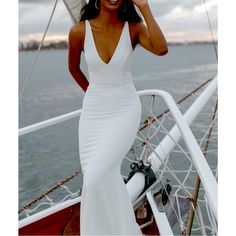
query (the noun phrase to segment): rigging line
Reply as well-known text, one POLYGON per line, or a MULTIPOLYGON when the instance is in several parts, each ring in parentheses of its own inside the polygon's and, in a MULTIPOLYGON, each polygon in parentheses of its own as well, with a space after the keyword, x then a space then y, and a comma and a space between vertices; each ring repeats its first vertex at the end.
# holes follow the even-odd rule
POLYGON ((214 47, 216 58, 217 62, 218 60, 218 53, 215 40, 214 37, 213 31, 210 19, 209 14, 207 7, 206 0, 204 0, 204 3, 207 16, 209 26, 211 34, 212 40, 214 47))
MULTIPOLYGON (((214 79, 212 78, 211 78, 206 81, 202 83, 202 84, 182 98, 177 102, 178 105, 185 101, 186 100, 201 89, 211 81, 214 79)), ((140 130, 138 131, 141 131, 147 127, 148 125, 147 119, 143 121, 140 123, 144 125, 138 129, 140 130)), ((166 109, 166 110, 159 114, 156 118, 158 119, 160 118, 165 114, 169 112, 169 109, 166 109)), ((153 119, 152 122, 155 122, 155 119, 153 119)))
MULTIPOLYGON (((193 207, 196 208, 197 206, 200 207, 197 204, 198 199, 200 190, 199 192, 201 181, 199 175, 197 175, 197 177, 195 179, 195 184, 193 196, 193 199, 195 203, 193 207)), ((192 227, 195 214, 192 207, 192 209, 190 209, 188 218, 186 224, 186 235, 190 235, 192 227)), ((207 132, 207 137, 210 138, 211 136, 211 135, 215 121, 217 111, 218 107, 218 100, 216 100, 215 108, 213 114, 212 118, 212 122, 207 132)), ((209 144, 210 140, 207 140, 205 144, 204 152, 205 151, 209 150, 208 149, 209 144)), ((205 158, 207 158, 206 154, 205 153, 205 158)))
POLYGON ((55 0, 55 3, 50 17, 47 25, 43 36, 41 40, 40 44, 35 55, 34 59, 32 63, 28 74, 24 82, 19 95, 19 98, 21 98, 23 91, 31 75, 32 71, 34 67, 38 56, 44 41, 46 35, 51 22, 53 16, 58 2, 58 0, 55 0))
MULTIPOLYGON (((174 179, 178 182, 181 187, 182 185, 183 191, 185 191, 187 196, 191 197, 191 193, 186 189, 184 187, 182 183, 179 179, 177 175, 173 172, 173 169, 172 169, 166 164, 164 160, 162 160, 158 153, 155 151, 157 150, 153 148, 149 143, 149 142, 145 137, 139 129, 138 131, 142 137, 145 141, 145 142, 149 147, 150 149, 159 160, 162 164, 162 165, 166 167, 174 179)), ((167 134, 174 143, 176 143, 174 139, 172 137, 168 132, 167 130, 167 134)), ((157 120, 155 116, 156 121, 160 124, 158 120, 157 120)), ((156 171, 158 171, 159 168, 155 170, 156 171)))
POLYGON ((57 189, 62 185, 66 183, 72 179, 80 174, 83 174, 83 170, 81 169, 79 170, 78 170, 71 175, 66 177, 56 184, 51 188, 29 203, 20 209, 18 210, 18 214, 19 214, 23 211, 29 208, 40 200, 45 197, 49 194, 57 189))

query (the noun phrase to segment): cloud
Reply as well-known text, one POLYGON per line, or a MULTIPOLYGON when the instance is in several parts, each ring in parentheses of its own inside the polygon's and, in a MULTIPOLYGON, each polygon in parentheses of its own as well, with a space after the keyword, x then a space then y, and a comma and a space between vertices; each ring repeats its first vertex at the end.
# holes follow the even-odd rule
MULTIPOLYGON (((188 3, 180 5, 176 5, 170 10, 165 14, 155 16, 156 20, 159 24, 165 35, 169 41, 182 41, 205 40, 211 40, 211 35, 210 31, 206 12, 205 5, 201 3, 196 4, 195 5, 196 1, 191 1, 192 5, 188 3)), ((217 39, 217 7, 216 2, 212 0, 213 1, 209 1, 207 5, 212 27, 215 35, 215 39, 217 39)))
MULTIPOLYGON (((152 7, 152 11, 155 16, 159 16, 160 17, 169 13, 175 8, 178 7, 180 7, 185 11, 193 10, 196 6, 203 5, 204 5, 204 3, 203 1, 195 0, 170 0, 172 1, 166 0, 149 0, 149 4, 150 3, 152 7)), ((206 3, 208 7, 217 6, 216 0, 207 0, 206 3)))
POLYGON ((19 3, 22 4, 32 4, 30 5, 39 4, 43 4, 41 3, 46 4, 52 4, 50 3, 55 1, 49 0, 19 0, 19 3))
MULTIPOLYGON (((28 4, 24 3, 19 5, 19 40, 25 41, 33 39, 33 35, 35 35, 35 38, 40 39, 39 35, 42 35, 45 29, 52 11, 53 7, 54 1, 50 1, 50 5, 38 4, 28 4)), ((72 24, 69 14, 68 14, 64 5, 62 1, 59 1, 55 12, 48 32, 47 39, 52 38, 57 38, 52 35, 66 35, 68 31, 72 24)))
MULTIPOLYGON (((168 39, 172 41, 187 38, 201 39, 204 33, 204 39, 208 34, 210 40, 209 28, 204 3, 198 0, 156 0, 149 0, 152 12, 164 33, 168 35, 168 39)), ((25 40, 33 38, 33 34, 37 39, 44 31, 54 5, 55 1, 49 0, 19 0, 19 40, 25 40)), ((64 35, 65 39, 72 24, 70 17, 62 1, 59 1, 48 34, 48 38, 60 38, 64 35)), ((216 35, 217 33, 217 5, 216 0, 210 0, 206 1, 213 29, 216 35)))

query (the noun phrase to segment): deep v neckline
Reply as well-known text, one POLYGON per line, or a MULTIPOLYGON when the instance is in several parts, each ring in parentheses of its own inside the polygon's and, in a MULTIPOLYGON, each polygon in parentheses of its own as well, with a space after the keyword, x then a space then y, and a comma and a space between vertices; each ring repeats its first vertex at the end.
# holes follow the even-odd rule
POLYGON ((87 20, 88 24, 89 25, 91 34, 94 47, 95 50, 98 58, 104 65, 110 65, 113 60, 113 59, 115 56, 121 41, 122 37, 124 33, 127 21, 125 21, 125 22, 119 37, 114 51, 112 55, 112 56, 108 62, 107 64, 104 60, 103 60, 99 54, 99 53, 96 46, 95 39, 92 28, 90 24, 89 20, 87 20))

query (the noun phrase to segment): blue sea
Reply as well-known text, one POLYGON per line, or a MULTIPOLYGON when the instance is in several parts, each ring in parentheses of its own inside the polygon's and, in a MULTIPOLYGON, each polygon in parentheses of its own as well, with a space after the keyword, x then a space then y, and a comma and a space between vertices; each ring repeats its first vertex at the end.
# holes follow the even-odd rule
MULTIPOLYGON (((64 177, 70 175, 80 168, 80 164, 78 150, 78 120, 75 119, 23 136, 19 138, 19 208, 39 196, 64 177)), ((217 72, 217 64, 213 45, 207 44, 196 45, 169 46, 169 51, 166 56, 160 57, 154 55, 141 48, 135 49, 135 56, 133 68, 134 83, 137 90, 150 89, 162 89, 170 92, 173 97, 176 101, 208 79, 214 77, 217 72)), ((46 50, 39 53, 36 65, 19 101, 19 128, 23 127, 73 111, 81 108, 84 94, 84 92, 77 84, 68 72, 67 61, 67 50, 46 50)), ((21 89, 23 82, 26 78, 36 51, 19 52, 19 89, 21 89)), ((81 60, 83 72, 87 75, 87 72, 83 55, 81 60)))

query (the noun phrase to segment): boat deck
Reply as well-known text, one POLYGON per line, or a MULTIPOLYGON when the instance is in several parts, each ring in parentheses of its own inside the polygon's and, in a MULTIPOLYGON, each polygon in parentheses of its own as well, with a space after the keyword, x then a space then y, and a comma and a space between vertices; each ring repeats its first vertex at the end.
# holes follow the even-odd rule
MULTIPOLYGON (((64 209, 46 217, 26 226, 19 229, 19 236, 24 235, 80 235, 80 202, 70 207, 64 209)), ((135 212, 136 219, 138 224, 139 224, 144 235, 159 235, 158 228, 155 222, 149 203, 146 200, 135 212)))

